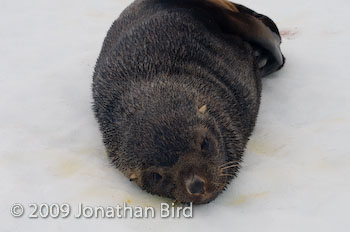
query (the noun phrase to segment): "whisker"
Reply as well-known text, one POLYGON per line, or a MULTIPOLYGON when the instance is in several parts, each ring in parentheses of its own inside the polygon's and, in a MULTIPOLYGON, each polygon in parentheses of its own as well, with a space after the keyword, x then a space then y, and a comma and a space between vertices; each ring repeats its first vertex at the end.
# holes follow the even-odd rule
POLYGON ((218 176, 221 176, 219 177, 224 176, 230 176, 234 177, 234 174, 222 174, 218 176))
POLYGON ((231 168, 238 167, 241 165, 237 164, 232 164, 234 165, 227 166, 219 169, 222 170, 228 169, 231 168))
POLYGON ((240 161, 236 160, 232 160, 234 161, 230 161, 223 164, 218 167, 220 167, 230 164, 234 163, 238 163, 240 161))
POLYGON ((223 164, 218 167, 224 167, 224 166, 236 163, 240 163, 239 162, 238 160, 233 160, 235 161, 230 161, 223 164))

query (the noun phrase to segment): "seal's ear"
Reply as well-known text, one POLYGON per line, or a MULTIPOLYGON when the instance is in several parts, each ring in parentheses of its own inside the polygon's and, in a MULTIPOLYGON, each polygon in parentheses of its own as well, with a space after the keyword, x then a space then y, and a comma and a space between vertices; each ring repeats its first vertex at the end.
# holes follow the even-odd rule
POLYGON ((136 180, 137 178, 136 174, 134 173, 133 173, 129 176, 129 180, 132 181, 136 180))
POLYGON ((285 59, 280 50, 281 38, 277 27, 273 21, 266 16, 257 13, 241 5, 230 2, 226 0, 177 0, 176 2, 182 7, 199 10, 217 23, 217 24, 224 33, 232 34, 240 37, 251 44, 255 50, 254 54, 257 58, 258 64, 263 77, 279 69, 284 65, 285 59))
POLYGON ((200 108, 199 108, 198 112, 202 114, 205 114, 207 111, 207 105, 204 105, 200 108))

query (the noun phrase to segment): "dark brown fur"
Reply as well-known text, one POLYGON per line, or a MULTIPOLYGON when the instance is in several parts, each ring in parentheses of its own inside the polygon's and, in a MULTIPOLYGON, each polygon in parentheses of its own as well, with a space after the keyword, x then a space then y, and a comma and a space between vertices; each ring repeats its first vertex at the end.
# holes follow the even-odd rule
POLYGON ((95 69, 93 81, 94 112, 98 120, 108 154, 116 167, 143 189, 151 193, 172 198, 182 202, 206 203, 214 199, 222 191, 237 172, 247 141, 253 130, 259 108, 261 89, 261 77, 278 69, 283 65, 284 59, 278 61, 280 37, 277 28, 271 20, 248 9, 225 1, 205 0, 143 0, 136 1, 124 11, 114 23, 108 33, 95 69))

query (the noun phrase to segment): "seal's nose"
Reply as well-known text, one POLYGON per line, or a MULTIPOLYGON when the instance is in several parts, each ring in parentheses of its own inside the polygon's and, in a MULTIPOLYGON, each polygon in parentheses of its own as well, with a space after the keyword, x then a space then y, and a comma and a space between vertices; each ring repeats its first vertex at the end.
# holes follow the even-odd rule
POLYGON ((205 183, 203 179, 197 176, 193 176, 193 177, 189 179, 186 181, 186 185, 187 191, 191 194, 200 195, 205 193, 205 183))

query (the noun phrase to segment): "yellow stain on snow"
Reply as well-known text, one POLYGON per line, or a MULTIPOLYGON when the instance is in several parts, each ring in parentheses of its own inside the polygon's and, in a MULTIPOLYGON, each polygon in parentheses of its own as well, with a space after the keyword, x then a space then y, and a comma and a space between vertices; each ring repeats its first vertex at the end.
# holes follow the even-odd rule
POLYGON ((249 152, 253 152, 257 154, 263 155, 270 156, 276 155, 277 152, 285 146, 286 145, 280 144, 275 144, 269 143, 266 141, 252 140, 248 143, 247 147, 247 151, 249 152))
POLYGON ((318 124, 319 126, 317 128, 313 129, 313 132, 319 133, 330 128, 334 128, 336 126, 340 126, 345 124, 349 124, 350 122, 350 118, 335 118, 324 121, 320 124, 318 124))
POLYGON ((76 160, 65 160, 60 163, 59 164, 57 168, 58 172, 59 175, 63 177, 69 177, 75 174, 81 167, 81 163, 76 160))
POLYGON ((244 204, 250 201, 259 199, 264 198, 270 193, 266 191, 266 192, 255 193, 251 194, 243 195, 239 196, 231 202, 232 205, 236 205, 235 206, 244 204))
MULTIPOLYGON (((70 177, 78 173, 83 173, 86 175, 93 175, 94 171, 90 166, 90 162, 89 164, 88 159, 89 157, 85 154, 91 154, 92 152, 97 153, 99 153, 98 152, 90 148, 84 148, 77 151, 72 152, 67 154, 67 152, 65 151, 56 150, 54 151, 50 151, 51 155, 52 163, 54 163, 55 167, 53 171, 55 175, 57 175, 63 177, 70 177)), ((48 157, 45 151, 45 157, 48 157)))

